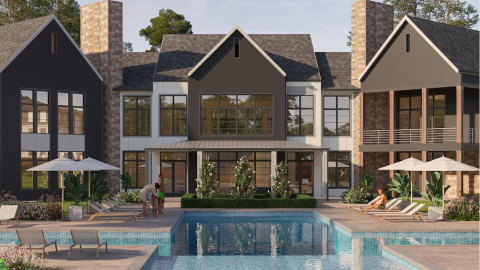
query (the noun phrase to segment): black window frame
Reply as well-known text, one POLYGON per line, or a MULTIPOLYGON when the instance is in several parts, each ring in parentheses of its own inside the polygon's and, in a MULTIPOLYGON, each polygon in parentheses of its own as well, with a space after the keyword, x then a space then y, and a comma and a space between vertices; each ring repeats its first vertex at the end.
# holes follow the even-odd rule
POLYGON ((352 127, 351 122, 352 124, 351 109, 352 111, 351 96, 349 95, 324 95, 322 100, 323 104, 322 109, 323 107, 323 126, 322 133, 323 131, 323 136, 340 137, 348 137, 352 136, 352 127), (328 110, 336 111, 336 124, 335 133, 334 135, 330 134, 325 134, 325 115, 326 117, 325 111, 328 110), (338 132, 339 126, 338 115, 339 117, 338 111, 344 111, 348 110, 349 124, 348 135, 339 135, 338 132), (346 109, 342 108, 340 110, 338 107, 338 98, 341 97, 346 97, 349 99, 348 103, 350 108, 346 109), (325 108, 325 98, 327 98, 328 97, 335 97, 336 103, 335 107, 334 109, 330 108, 325 108))
POLYGON ((57 38, 58 36, 56 32, 51 32, 51 53, 53 54, 57 54, 58 50, 57 44, 58 46, 57 38))
POLYGON ((430 94, 428 95, 428 99, 432 98, 432 107, 430 107, 430 104, 428 100, 427 103, 428 101, 427 107, 428 105, 427 112, 427 128, 435 128, 435 117, 434 119, 435 114, 435 110, 439 110, 443 109, 444 111, 444 129, 445 127, 445 119, 447 107, 447 102, 446 97, 447 97, 446 93, 433 93, 435 94, 430 94), (444 105, 443 107, 439 107, 435 106, 436 104, 435 100, 435 96, 444 96, 444 105), (431 122, 429 118, 431 115, 432 117, 431 122))
POLYGON ((422 112, 422 108, 423 104, 421 104, 420 108, 416 108, 412 109, 412 97, 418 97, 422 98, 421 95, 415 94, 410 94, 406 95, 402 95, 397 97, 396 104, 396 113, 395 111, 396 117, 396 125, 395 123, 396 128, 400 130, 400 112, 403 111, 409 111, 409 128, 407 129, 414 129, 411 127, 412 121, 411 123, 412 117, 412 111, 419 111, 420 113, 420 126, 419 130, 423 128, 423 124, 421 120, 423 116, 422 112), (409 99, 409 108, 407 109, 401 109, 400 105, 401 99, 402 98, 406 98, 408 97, 409 99))
POLYGON ((124 95, 122 99, 123 113, 123 120, 122 118, 123 129, 122 136, 127 137, 150 137, 152 133, 151 131, 152 127, 151 123, 152 121, 151 112, 152 114, 152 96, 146 95, 124 95), (136 134, 134 135, 126 135, 125 132, 125 111, 128 111, 126 110, 132 111, 136 111, 136 130, 135 128, 136 134), (139 116, 139 111, 145 111, 148 110, 149 112, 149 120, 148 135, 138 134, 139 132, 139 125, 138 127, 139 121, 138 122, 139 116), (149 98, 149 108, 147 109, 139 109, 138 106, 138 98, 149 98), (125 99, 128 98, 134 98, 132 97, 136 98, 136 108, 134 109, 129 108, 125 108, 125 99))
POLYGON ((335 159, 331 160, 329 155, 328 157, 327 155, 327 168, 328 166, 328 162, 332 161, 336 162, 335 173, 336 178, 335 181, 335 186, 332 186, 332 187, 328 185, 329 180, 327 175, 327 185, 328 189, 351 189, 352 187, 352 164, 353 166, 352 157, 352 151, 329 151, 328 154, 335 154, 335 159), (339 170, 338 163, 340 161, 347 161, 344 159, 339 159, 338 156, 339 153, 348 153, 350 160, 348 160, 349 164, 350 163, 349 167, 348 168, 348 180, 349 186, 347 187, 340 187, 338 186, 339 178, 339 173, 338 168, 339 170))
MULTIPOLYGON (((46 171, 46 172, 48 179, 48 188, 44 189, 39 189, 37 180, 38 176, 38 172, 36 171, 32 171, 32 189, 26 189, 22 188, 22 161, 27 161, 20 156, 20 183, 19 181, 21 191, 47 191, 52 190, 52 185, 51 187, 52 182, 51 173, 50 171, 46 171)), ((46 163, 52 160, 51 157, 51 151, 25 151, 21 150, 20 152, 31 152, 32 154, 32 159, 27 160, 32 161, 32 163, 33 167, 38 166, 38 160, 37 153, 40 152, 46 152, 48 156, 46 161, 44 162, 46 163)))
MULTIPOLYGON (((122 173, 125 173, 125 163, 126 161, 131 162, 135 162, 136 164, 136 171, 135 180, 132 179, 132 183, 134 183, 135 184, 129 188, 134 189, 142 188, 145 186, 139 186, 138 183, 138 175, 139 161, 143 161, 145 164, 145 168, 144 166, 145 172, 145 185, 149 184, 148 183, 147 174, 146 163, 147 159, 145 151, 123 151, 122 156, 122 173), (134 160, 126 159, 126 154, 129 153, 135 153, 136 155, 136 159, 134 160), (140 160, 138 157, 140 152, 145 154, 145 160, 140 160)), ((131 172, 130 171, 130 175, 133 179, 133 176, 131 172)))
MULTIPOLYGON (((52 96, 51 98, 52 91, 45 89, 37 89, 25 88, 21 88, 20 91, 20 134, 52 134, 51 129, 52 125, 51 124, 51 113, 52 109, 51 102, 52 96), (43 106, 48 107, 47 121, 48 129, 47 133, 38 133, 38 110, 37 93, 38 91, 43 92, 48 92, 48 105, 40 105, 41 108, 43 106), (23 105, 31 105, 33 112, 33 132, 23 132, 22 128, 23 126, 22 109, 23 105), (22 91, 32 91, 32 103, 23 103, 22 96, 22 91)), ((39 151, 42 152, 44 151, 39 151)))
POLYGON ((234 58, 240 58, 240 38, 235 38, 234 41, 234 58))
MULTIPOLYGON (((292 184, 293 188, 299 188, 298 189, 300 194, 309 194, 313 196, 315 185, 314 177, 315 175, 315 167, 314 163, 315 157, 315 153, 313 152, 286 152, 286 158, 287 164, 288 164, 291 162, 299 163, 299 173, 300 174, 295 177, 299 177, 298 186, 296 187, 292 184), (308 163, 306 162, 311 163, 312 169, 312 192, 310 193, 303 193, 302 190, 302 177, 303 171, 302 173, 303 168, 302 163, 308 163), (304 158, 298 159, 297 157, 297 153, 302 153, 311 154, 312 158, 313 159, 302 159, 304 158), (291 153, 295 154, 295 158, 293 159, 289 159, 289 154, 291 153)), ((292 176, 292 172, 288 172, 289 173, 290 177, 292 176)), ((289 166, 287 165, 287 171, 288 171, 288 167, 289 166)))
POLYGON ((286 100, 287 103, 286 108, 286 132, 287 136, 315 136, 315 96, 313 95, 287 95, 286 100), (307 110, 311 110, 313 113, 313 121, 312 134, 304 134, 302 131, 302 125, 300 122, 299 127, 299 134, 289 134, 288 121, 288 114, 289 110, 297 110, 299 111, 299 115, 300 121, 302 118, 302 111, 307 110), (299 107, 297 108, 289 108, 288 105, 288 97, 290 96, 295 96, 299 97, 299 107), (312 100, 313 104, 312 108, 302 108, 302 96, 311 96, 313 101, 312 100))
POLYGON ((159 136, 187 136, 188 134, 188 114, 187 110, 188 106, 188 99, 187 95, 160 95, 159 98, 159 103, 160 101, 159 108, 159 127, 162 127, 161 126, 161 111, 164 110, 172 110, 172 134, 162 134, 162 132, 161 128, 159 128, 159 136), (185 126, 186 124, 185 130, 185 134, 175 134, 175 127, 176 122, 174 121, 175 117, 175 110, 179 111, 184 109, 185 113, 185 126), (162 97, 172 97, 173 99, 173 107, 169 108, 162 108, 161 103, 162 97), (185 97, 186 101, 185 102, 185 108, 175 108, 175 97, 185 97))
POLYGON ((405 53, 407 54, 411 53, 411 33, 406 33, 405 36, 405 53))
MULTIPOLYGON (((81 92, 61 91, 61 90, 57 92, 57 132, 58 134, 69 135, 84 135, 86 134, 85 129, 86 131, 86 121, 85 112, 86 94, 85 92, 81 92), (74 133, 74 126, 73 122, 74 118, 74 109, 77 108, 82 108, 83 110, 83 133, 74 133), (60 133, 59 130, 60 127, 59 122, 60 119, 59 114, 59 107, 64 107, 68 108, 68 133, 60 133), (81 94, 83 97, 83 106, 74 106, 73 101, 73 95, 76 94, 81 94), (58 96, 60 93, 64 94, 68 94, 68 105, 59 105, 58 98, 58 96)), ((66 151, 61 151, 64 152, 66 151)))

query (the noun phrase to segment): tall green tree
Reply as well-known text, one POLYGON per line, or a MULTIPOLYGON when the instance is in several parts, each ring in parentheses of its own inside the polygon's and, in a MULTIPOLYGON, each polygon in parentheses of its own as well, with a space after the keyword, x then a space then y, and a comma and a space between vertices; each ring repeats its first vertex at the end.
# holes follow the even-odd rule
POLYGON ((192 25, 183 15, 175 13, 172 9, 161 9, 159 12, 159 16, 155 17, 150 20, 151 24, 145 28, 140 30, 139 35, 143 37, 148 41, 151 46, 150 50, 146 51, 159 51, 163 38, 163 34, 193 34, 192 29, 192 25))

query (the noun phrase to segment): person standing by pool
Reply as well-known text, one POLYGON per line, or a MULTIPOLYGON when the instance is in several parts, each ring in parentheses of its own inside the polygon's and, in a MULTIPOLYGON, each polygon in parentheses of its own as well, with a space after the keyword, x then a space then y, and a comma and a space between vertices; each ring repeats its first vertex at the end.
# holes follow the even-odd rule
POLYGON ((150 192, 154 196, 157 198, 158 198, 157 190, 161 187, 160 186, 158 183, 153 184, 145 186, 140 192, 139 191, 138 198, 142 201, 143 217, 144 218, 148 218, 147 214, 146 216, 147 197, 148 193, 150 192))
POLYGON ((164 209, 164 201, 165 203, 164 195, 165 189, 164 178, 164 174, 162 173, 160 173, 159 176, 158 184, 160 185, 160 188, 158 192, 159 208, 159 214, 165 214, 161 211, 164 209))

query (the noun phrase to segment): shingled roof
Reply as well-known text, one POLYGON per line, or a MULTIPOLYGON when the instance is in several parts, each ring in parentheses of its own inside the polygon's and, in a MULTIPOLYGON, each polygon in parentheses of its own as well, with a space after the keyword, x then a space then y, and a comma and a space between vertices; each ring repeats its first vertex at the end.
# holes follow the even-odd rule
POLYGON ((333 90, 356 90, 360 89, 351 84, 351 52, 315 52, 316 57, 322 81, 322 89, 333 90))
POLYGON ((123 52, 122 58, 123 66, 123 84, 120 86, 115 88, 114 90, 153 90, 153 76, 157 62, 159 54, 158 52, 123 52))
POLYGON ((408 17, 443 54, 458 68, 459 72, 479 73, 479 31, 432 21, 424 19, 408 16, 408 17))
MULTIPOLYGON (((286 81, 320 81, 320 76, 317 65, 311 40, 310 35, 306 34, 289 34, 285 35, 277 34, 254 34, 249 36, 286 74, 286 81)), ((186 81, 190 70, 208 54, 225 35, 219 34, 200 34, 184 35, 177 34, 173 35, 164 35, 160 55, 158 59, 154 81, 186 81)))
POLYGON ((44 24, 48 22, 53 15, 47 15, 49 16, 38 17, 40 18, 31 19, 20 22, 0 26, 0 73, 10 61, 15 55, 30 40, 32 36, 40 30, 44 24))

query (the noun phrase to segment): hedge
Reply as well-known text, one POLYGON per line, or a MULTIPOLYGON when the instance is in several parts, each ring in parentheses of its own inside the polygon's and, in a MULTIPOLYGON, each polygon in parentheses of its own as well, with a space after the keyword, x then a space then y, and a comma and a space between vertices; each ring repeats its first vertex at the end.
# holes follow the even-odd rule
POLYGON ((303 194, 293 194, 291 198, 285 199, 281 198, 271 199, 269 194, 257 194, 252 198, 233 198, 233 196, 229 194, 218 194, 218 198, 197 198, 197 195, 193 193, 182 195, 181 202, 181 208, 316 208, 316 198, 303 194))

